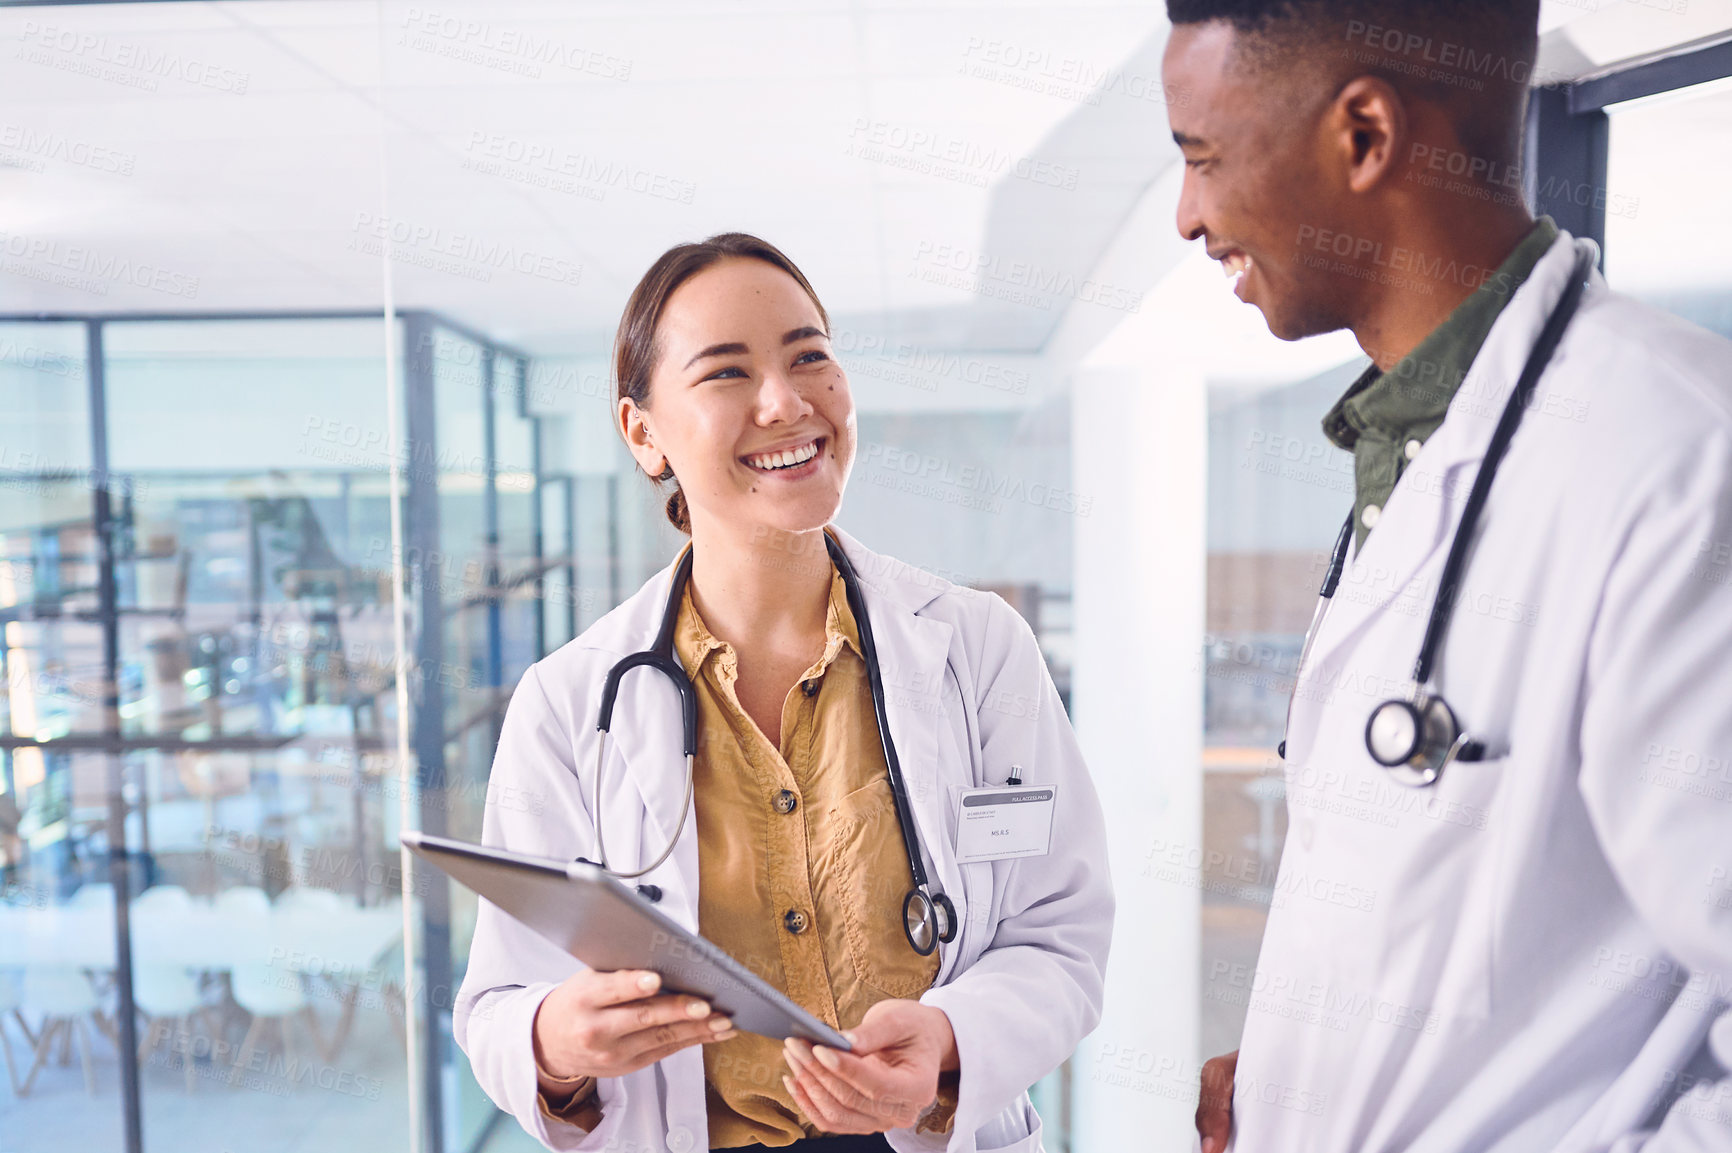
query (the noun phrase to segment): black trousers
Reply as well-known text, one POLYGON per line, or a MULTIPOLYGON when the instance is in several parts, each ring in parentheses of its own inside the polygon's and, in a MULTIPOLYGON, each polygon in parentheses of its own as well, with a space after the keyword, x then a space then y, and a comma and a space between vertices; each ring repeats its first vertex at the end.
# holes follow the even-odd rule
MULTIPOLYGON (((787 1146, 779 1147, 774 1153, 892 1153, 892 1148, 881 1133, 868 1135, 845 1135, 802 1139, 787 1146)), ((715 1150, 711 1153, 769 1153, 768 1148, 759 1144, 730 1150, 715 1150)))

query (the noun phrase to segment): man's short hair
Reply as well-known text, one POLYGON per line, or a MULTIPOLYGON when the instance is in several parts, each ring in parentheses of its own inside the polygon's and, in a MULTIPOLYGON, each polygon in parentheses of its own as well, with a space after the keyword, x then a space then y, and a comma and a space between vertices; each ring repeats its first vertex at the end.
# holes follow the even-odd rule
POLYGON ((1264 72, 1320 63, 1329 75, 1369 74, 1384 78, 1406 94, 1449 106, 1463 144, 1499 159, 1512 159, 1519 150, 1522 113, 1538 47, 1539 0, 1167 0, 1168 17, 1175 26, 1225 21, 1239 34, 1239 63, 1264 72))
POLYGON ((1471 42, 1523 55, 1531 62, 1536 41, 1540 0, 1167 0, 1169 22, 1177 25, 1226 20, 1242 33, 1267 34, 1287 40, 1297 35, 1313 41, 1353 40, 1373 25, 1383 32, 1440 36, 1458 32, 1458 43, 1471 42))

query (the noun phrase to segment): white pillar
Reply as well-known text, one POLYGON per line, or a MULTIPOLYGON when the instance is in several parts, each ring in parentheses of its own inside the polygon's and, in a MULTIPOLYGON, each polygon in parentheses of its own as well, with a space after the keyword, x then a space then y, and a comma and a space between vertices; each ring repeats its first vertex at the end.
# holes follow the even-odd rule
POLYGON ((1072 384, 1073 487, 1093 502, 1088 516, 1077 519, 1075 531, 1073 713, 1083 750, 1105 805, 1117 914, 1102 1025, 1079 1049, 1074 1062, 1073 1149, 1078 1153, 1192 1151, 1199 1033, 1200 895, 1195 868, 1171 869, 1171 853, 1198 851, 1202 843, 1202 646, 1205 623, 1207 392, 1202 369, 1174 355, 1183 337, 1150 316, 1153 299, 1078 369, 1072 384))

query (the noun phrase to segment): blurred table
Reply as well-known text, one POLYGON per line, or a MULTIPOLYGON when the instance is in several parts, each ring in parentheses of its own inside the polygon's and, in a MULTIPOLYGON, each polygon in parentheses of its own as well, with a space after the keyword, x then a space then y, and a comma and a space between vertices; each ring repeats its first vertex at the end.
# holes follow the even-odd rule
MULTIPOLYGON (((207 970, 224 970, 246 965, 277 965, 338 980, 350 974, 358 978, 402 939, 402 913, 399 901, 365 909, 271 911, 263 916, 220 913, 203 901, 182 909, 132 911, 133 959, 135 964, 160 964, 207 970)), ((113 909, 102 905, 88 908, 57 906, 46 908, 0 908, 0 967, 53 964, 95 969, 114 968, 113 909)))
MULTIPOLYGON (((262 914, 220 913, 206 901, 195 901, 186 908, 132 910, 133 965, 164 965, 200 971, 231 971, 243 967, 264 968, 325 983, 333 989, 341 1010, 329 1041, 314 1037, 325 1060, 332 1060, 342 1048, 353 1025, 357 998, 363 987, 378 989, 401 981, 398 974, 383 971, 379 962, 402 941, 402 909, 400 901, 370 908, 270 910, 262 914)), ((112 906, 0 909, 0 968, 57 965, 93 970, 113 970, 115 961, 112 906)))

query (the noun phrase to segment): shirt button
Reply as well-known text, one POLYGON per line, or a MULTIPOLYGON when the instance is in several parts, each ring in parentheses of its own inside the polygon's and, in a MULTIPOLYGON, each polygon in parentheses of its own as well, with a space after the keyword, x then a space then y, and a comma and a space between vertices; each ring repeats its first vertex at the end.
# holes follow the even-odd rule
POLYGON ((774 807, 780 813, 785 815, 793 812, 798 804, 798 799, 796 794, 789 790, 784 789, 777 792, 774 799, 774 807))
POLYGON ((797 910, 790 910, 785 914, 784 921, 785 928, 792 934, 799 934, 805 931, 809 923, 809 919, 803 911, 797 910))
POLYGON ((1380 518, 1381 510, 1379 506, 1372 504, 1364 507, 1361 514, 1361 520, 1364 526, 1369 529, 1376 526, 1380 518))
POLYGON ((1415 439, 1411 439, 1406 442, 1404 449, 1405 458, 1409 461, 1414 460, 1420 452, 1423 446, 1421 441, 1415 439))
POLYGON ((803 688, 804 694, 808 697, 812 697, 816 695, 819 690, 819 684, 818 680, 814 678, 803 683, 803 688))
POLYGON ((694 1141, 694 1136, 690 1129, 682 1126, 676 1126, 669 1129, 667 1136, 667 1143, 669 1150, 673 1153, 685 1153, 693 1147, 694 1141))

